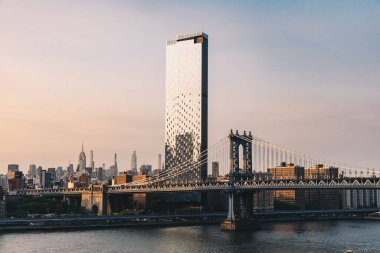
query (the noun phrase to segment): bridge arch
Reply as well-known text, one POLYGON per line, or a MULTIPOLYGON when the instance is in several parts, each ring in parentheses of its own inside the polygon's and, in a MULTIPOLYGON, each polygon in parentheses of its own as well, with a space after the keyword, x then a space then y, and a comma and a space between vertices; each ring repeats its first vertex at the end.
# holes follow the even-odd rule
POLYGON ((98 215, 99 209, 99 208, 95 203, 93 206, 92 204, 91 211, 91 215, 98 215))
POLYGON ((230 142, 230 162, 229 167, 231 173, 232 171, 235 175, 246 174, 244 175, 252 174, 252 137, 251 132, 247 135, 245 131, 244 131, 243 135, 239 135, 237 130, 235 134, 231 131, 229 136, 230 142), (241 161, 244 164, 240 164, 241 161))

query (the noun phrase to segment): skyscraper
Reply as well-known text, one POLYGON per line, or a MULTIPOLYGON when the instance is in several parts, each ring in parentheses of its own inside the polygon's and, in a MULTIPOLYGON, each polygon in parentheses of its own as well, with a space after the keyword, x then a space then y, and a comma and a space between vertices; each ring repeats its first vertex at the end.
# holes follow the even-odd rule
POLYGON ((137 158, 136 151, 133 151, 132 157, 131 160, 131 170, 135 173, 137 173, 137 158))
POLYGON ((79 168, 79 172, 81 173, 85 173, 86 167, 86 156, 84 152, 83 143, 82 144, 82 150, 79 156, 79 162, 78 160, 79 168))
POLYGON ((90 151, 91 165, 91 172, 94 173, 95 171, 95 165, 94 161, 93 150, 90 151))
POLYGON ((37 168, 35 164, 30 164, 29 167, 28 174, 29 178, 32 178, 36 176, 36 168, 37 168))
POLYGON ((183 181, 189 179, 203 180, 207 178, 207 164, 199 164, 203 159, 207 158, 207 154, 201 156, 202 152, 207 150, 208 108, 208 36, 204 33, 195 33, 180 35, 174 40, 167 41, 166 46, 166 111, 165 134, 165 169, 170 170, 186 162, 186 166, 194 168, 191 172, 178 176, 177 180, 183 181))
POLYGON ((106 178, 107 176, 107 171, 105 163, 103 163, 102 168, 102 173, 101 177, 102 175, 102 180, 106 178))
POLYGON ((162 160, 161 156, 162 158, 161 154, 158 154, 158 165, 157 169, 160 170, 161 170, 161 158, 162 160))
POLYGON ((69 163, 68 167, 67 168, 68 176, 71 178, 74 174, 74 167, 72 163, 69 163))
POLYGON ((17 164, 8 164, 8 172, 12 172, 19 171, 19 165, 17 164))
POLYGON ((218 177, 219 175, 219 162, 212 162, 212 177, 218 177))
POLYGON ((118 170, 117 159, 117 153, 115 153, 114 158, 114 164, 116 171, 116 176, 118 174, 118 170))
POLYGON ((111 178, 115 178, 116 180, 118 173, 117 157, 117 155, 115 152, 114 159, 114 165, 110 166, 109 171, 109 175, 111 178))

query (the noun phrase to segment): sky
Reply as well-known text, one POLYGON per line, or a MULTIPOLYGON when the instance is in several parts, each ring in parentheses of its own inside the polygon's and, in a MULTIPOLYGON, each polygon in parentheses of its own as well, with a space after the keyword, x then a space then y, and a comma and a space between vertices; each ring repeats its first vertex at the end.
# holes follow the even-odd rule
POLYGON ((47 167, 67 166, 71 162, 77 164, 82 142, 88 158, 90 150, 94 150, 95 166, 112 165, 114 153, 118 154, 119 171, 130 169, 133 149, 137 151, 138 165, 146 163, 157 167, 157 155, 164 152, 165 94, 165 41, 184 33, 203 31, 209 35, 209 144, 214 143, 227 135, 230 129, 249 130, 256 136, 271 142, 322 158, 373 168, 380 168, 380 1, 144 1, 116 1, 0 0, 0 173, 5 173, 9 163, 18 163, 25 172, 31 163, 47 167))

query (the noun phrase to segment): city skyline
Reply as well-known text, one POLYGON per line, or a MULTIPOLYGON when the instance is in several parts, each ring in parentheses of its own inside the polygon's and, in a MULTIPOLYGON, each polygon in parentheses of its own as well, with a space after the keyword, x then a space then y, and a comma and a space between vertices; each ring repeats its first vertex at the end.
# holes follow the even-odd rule
POLYGON ((164 153, 165 69, 165 40, 178 34, 203 30, 212 36, 209 53, 209 144, 228 134, 230 128, 245 129, 274 142, 321 157, 364 166, 379 168, 380 117, 377 112, 380 107, 379 72, 379 35, 374 33, 380 20, 380 7, 377 1, 362 3, 294 3, 287 6, 281 4, 252 2, 239 5, 223 2, 217 7, 197 2, 180 6, 164 0, 161 7, 153 2, 135 3, 108 2, 81 3, 53 1, 45 2, 0 1, 0 37, 5 39, 0 40, 0 143, 0 173, 6 173, 7 164, 17 163, 24 172, 32 164, 48 167, 67 166, 70 159, 75 165, 80 151, 80 142, 84 140, 86 155, 95 150, 94 160, 97 167, 104 163, 108 166, 113 165, 113 155, 117 152, 120 169, 127 169, 133 150, 138 150, 140 163, 156 164, 158 153, 164 153), (237 105, 231 107, 229 100, 238 101, 237 105), (135 29, 133 20, 139 24, 139 29, 135 29), (53 18, 46 22, 47 17, 53 18))

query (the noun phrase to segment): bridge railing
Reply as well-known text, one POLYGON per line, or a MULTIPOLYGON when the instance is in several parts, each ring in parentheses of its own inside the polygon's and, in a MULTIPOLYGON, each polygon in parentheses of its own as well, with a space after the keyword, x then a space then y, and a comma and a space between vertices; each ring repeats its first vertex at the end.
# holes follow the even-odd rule
MULTIPOLYGON (((288 190, 303 189, 355 189, 359 188, 366 189, 380 189, 380 178, 347 178, 325 179, 304 179, 298 180, 294 179, 279 179, 275 180, 271 179, 265 180, 243 180, 231 183, 230 184, 227 180, 221 181, 190 182, 186 183, 170 183, 147 185, 122 185, 106 186, 106 192, 122 192, 167 191, 196 191, 219 190, 244 189, 257 190, 279 190, 284 189, 288 190)), ((90 186, 89 188, 52 189, 45 189, 18 191, 16 195, 29 195, 60 194, 80 193, 91 190, 90 186)))

